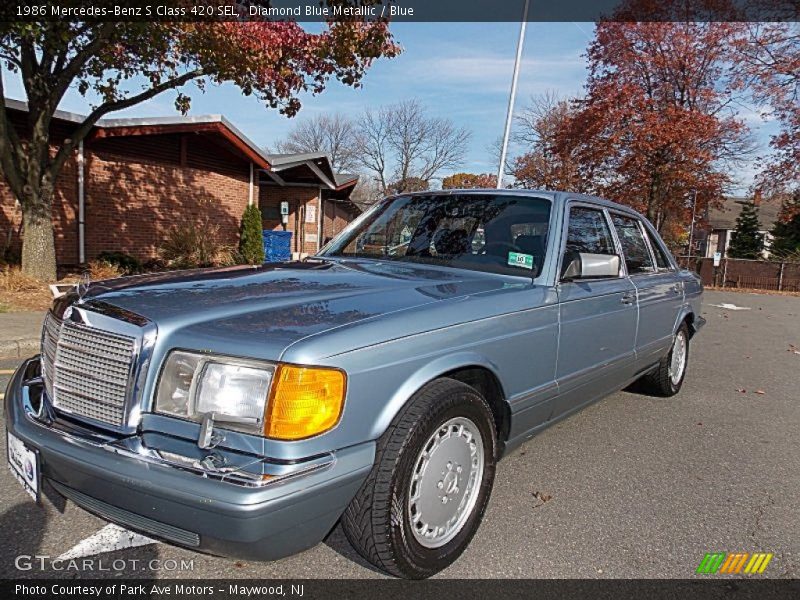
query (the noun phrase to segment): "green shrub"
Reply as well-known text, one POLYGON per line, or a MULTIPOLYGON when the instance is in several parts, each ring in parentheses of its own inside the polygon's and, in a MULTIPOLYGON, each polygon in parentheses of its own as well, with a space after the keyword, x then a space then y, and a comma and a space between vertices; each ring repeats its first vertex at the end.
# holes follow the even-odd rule
POLYGON ((240 232, 239 249, 237 260, 244 264, 262 264, 265 259, 262 232, 262 222, 260 210, 254 205, 248 205, 245 210, 242 219, 240 232))
POLYGON ((115 267, 122 273, 128 275, 142 272, 143 268, 142 262, 138 259, 130 255, 123 252, 112 251, 104 251, 97 255, 97 261, 115 267))

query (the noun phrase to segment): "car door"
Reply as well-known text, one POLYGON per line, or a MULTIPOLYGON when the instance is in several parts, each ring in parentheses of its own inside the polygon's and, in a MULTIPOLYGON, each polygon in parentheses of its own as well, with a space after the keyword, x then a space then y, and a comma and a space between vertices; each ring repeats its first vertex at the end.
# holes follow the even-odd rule
MULTIPOLYGON (((558 282, 559 310, 559 344, 556 373, 559 390, 558 413, 568 412, 621 387, 632 373, 637 322, 636 291, 622 268, 618 277, 558 282)), ((567 221, 563 236, 559 277, 564 273, 564 254, 568 252, 582 252, 618 255, 619 251, 615 242, 607 212, 603 207, 590 204, 570 203, 567 209, 567 221)))
POLYGON ((642 220, 637 217, 616 212, 611 212, 611 216, 624 256, 626 269, 631 280, 637 291, 639 310, 638 326, 636 339, 637 367, 644 368, 656 362, 670 347, 675 325, 683 300, 682 284, 676 278, 676 270, 656 234, 649 229, 642 220))

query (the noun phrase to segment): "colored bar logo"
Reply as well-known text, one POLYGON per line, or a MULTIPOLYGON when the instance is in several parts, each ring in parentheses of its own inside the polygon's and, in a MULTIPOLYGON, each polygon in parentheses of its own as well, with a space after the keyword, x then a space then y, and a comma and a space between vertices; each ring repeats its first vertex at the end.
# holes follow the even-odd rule
POLYGON ((733 553, 717 552, 715 553, 706 553, 696 570, 696 574, 758 574, 763 573, 773 557, 773 553, 733 553))

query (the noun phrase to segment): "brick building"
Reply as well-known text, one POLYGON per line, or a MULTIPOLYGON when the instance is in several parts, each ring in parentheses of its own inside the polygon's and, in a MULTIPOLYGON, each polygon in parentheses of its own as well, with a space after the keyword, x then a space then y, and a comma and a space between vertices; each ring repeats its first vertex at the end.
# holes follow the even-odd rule
MULTIPOLYGON (((219 227, 220 242, 233 246, 237 245, 241 215, 248 203, 257 203, 262 212, 264 229, 281 229, 280 202, 289 202, 289 217, 286 229, 293 232, 292 249, 296 257, 312 253, 361 211, 349 199, 358 177, 335 173, 326 154, 269 155, 220 115, 209 116, 117 119, 102 119, 66 163, 58 179, 52 208, 57 260, 62 268, 84 263, 104 251, 122 251, 143 260, 156 257, 164 236, 176 224, 207 219, 219 227)), ((21 209, 4 180, 0 181, 0 243, 17 252, 21 245, 21 209)), ((51 126, 51 140, 66 139, 84 116, 58 111, 51 126)), ((26 103, 5 99, 10 120, 21 129, 27 112, 26 103)))

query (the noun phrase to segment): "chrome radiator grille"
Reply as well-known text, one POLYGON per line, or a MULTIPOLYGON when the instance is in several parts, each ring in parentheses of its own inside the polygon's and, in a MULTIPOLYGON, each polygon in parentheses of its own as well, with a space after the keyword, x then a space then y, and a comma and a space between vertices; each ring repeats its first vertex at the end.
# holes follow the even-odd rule
POLYGON ((52 398, 53 366, 55 362, 56 349, 61 327, 61 321, 48 312, 45 318, 43 328, 41 354, 42 373, 46 388, 49 397, 52 398))
POLYGON ((42 361, 45 384, 54 407, 76 416, 89 418, 117 427, 124 425, 125 411, 137 343, 134 338, 67 321, 61 324, 49 314, 45 322, 42 346, 42 361))

